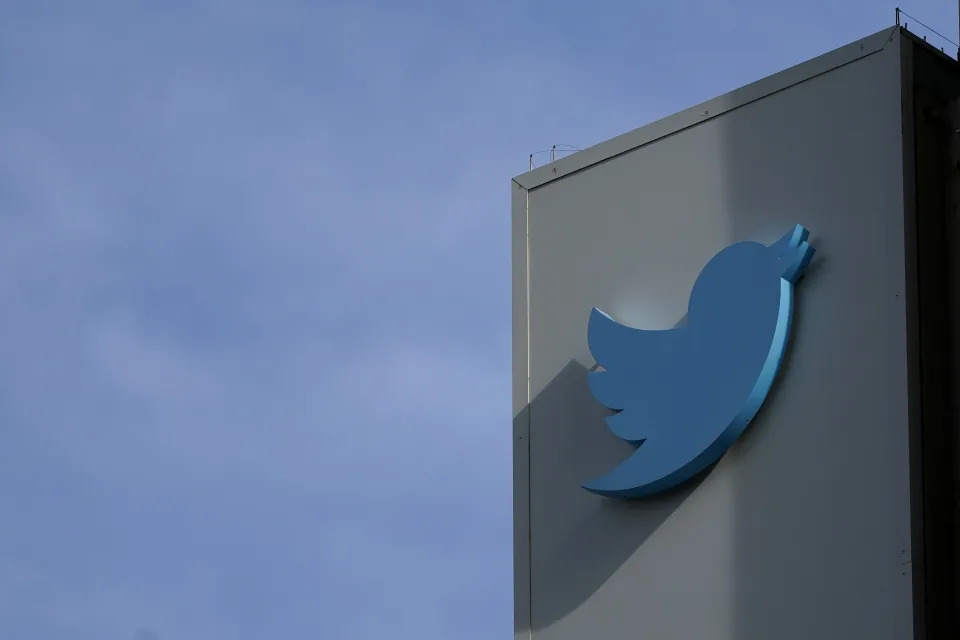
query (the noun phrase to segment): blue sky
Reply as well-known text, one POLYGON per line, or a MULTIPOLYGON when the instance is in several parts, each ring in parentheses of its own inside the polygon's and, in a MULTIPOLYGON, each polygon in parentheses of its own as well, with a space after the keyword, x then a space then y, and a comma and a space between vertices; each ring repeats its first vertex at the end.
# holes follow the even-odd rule
MULTIPOLYGON (((892 25, 894 4, 872 1, 787 3, 693 0, 644 6, 637 2, 475 2, 355 3, 195 0, 166 2, 5 2, 0 5, 0 482, 0 638, 182 640, 297 638, 506 638, 512 635, 509 305, 509 178, 526 170, 528 154, 560 142, 586 147, 892 25)), ((956 39, 956 3, 917 0, 903 8, 956 39)))

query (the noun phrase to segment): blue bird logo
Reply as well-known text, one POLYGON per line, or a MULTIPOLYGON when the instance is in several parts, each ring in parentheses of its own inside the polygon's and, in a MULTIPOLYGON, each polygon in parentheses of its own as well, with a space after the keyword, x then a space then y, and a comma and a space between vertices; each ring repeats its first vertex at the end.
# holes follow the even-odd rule
POLYGON ((814 255, 805 227, 798 225, 770 246, 754 242, 739 242, 720 251, 705 265, 691 292, 685 324, 669 330, 644 330, 624 326, 596 307, 592 310, 588 327, 588 346, 600 369, 588 375, 589 387, 597 401, 616 412, 605 420, 614 435, 639 447, 628 459, 604 475, 582 486, 589 491, 606 496, 632 498, 655 494, 684 482, 717 461, 748 426, 767 396, 782 361, 790 331, 794 300, 794 286, 814 255))

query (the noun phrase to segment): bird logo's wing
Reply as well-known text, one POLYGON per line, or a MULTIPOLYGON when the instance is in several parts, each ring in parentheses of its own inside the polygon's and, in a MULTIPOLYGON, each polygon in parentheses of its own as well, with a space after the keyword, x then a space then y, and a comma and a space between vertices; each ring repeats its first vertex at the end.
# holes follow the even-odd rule
MULTIPOLYGON (((650 437, 652 430, 658 428, 654 416, 658 412, 646 411, 638 402, 638 394, 642 388, 650 389, 650 385, 664 373, 660 369, 669 361, 672 348, 684 327, 667 330, 641 330, 618 323, 603 311, 593 308, 588 325, 588 346, 596 362, 604 370, 591 372, 588 376, 589 387, 596 400, 608 408, 618 412, 606 419, 608 427, 619 438, 637 444, 650 437), (630 403, 630 411, 625 411, 630 403)), ((652 409, 651 403, 656 402, 656 394, 645 394, 646 409, 652 409)))

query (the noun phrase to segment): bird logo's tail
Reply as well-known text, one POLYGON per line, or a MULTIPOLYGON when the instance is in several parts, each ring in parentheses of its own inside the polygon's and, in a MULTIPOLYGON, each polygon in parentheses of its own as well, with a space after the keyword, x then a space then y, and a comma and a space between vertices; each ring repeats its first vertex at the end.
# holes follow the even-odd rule
POLYGON ((798 224, 769 247, 776 252, 783 267, 782 277, 793 285, 803 273, 813 256, 815 250, 807 241, 810 232, 803 226, 798 224))

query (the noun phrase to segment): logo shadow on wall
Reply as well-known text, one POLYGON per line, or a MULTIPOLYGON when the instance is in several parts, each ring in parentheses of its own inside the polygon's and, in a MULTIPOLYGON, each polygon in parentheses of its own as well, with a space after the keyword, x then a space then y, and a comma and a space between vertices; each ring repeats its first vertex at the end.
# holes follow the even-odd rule
POLYGON ((634 447, 611 434, 604 421, 612 412, 599 405, 590 392, 587 382, 588 368, 572 359, 533 401, 526 413, 530 420, 530 528, 532 544, 530 551, 531 585, 530 616, 533 629, 543 629, 568 615, 591 597, 634 554, 713 469, 713 465, 680 486, 642 500, 601 498, 582 489, 581 484, 587 479, 595 477, 634 451, 634 447))

